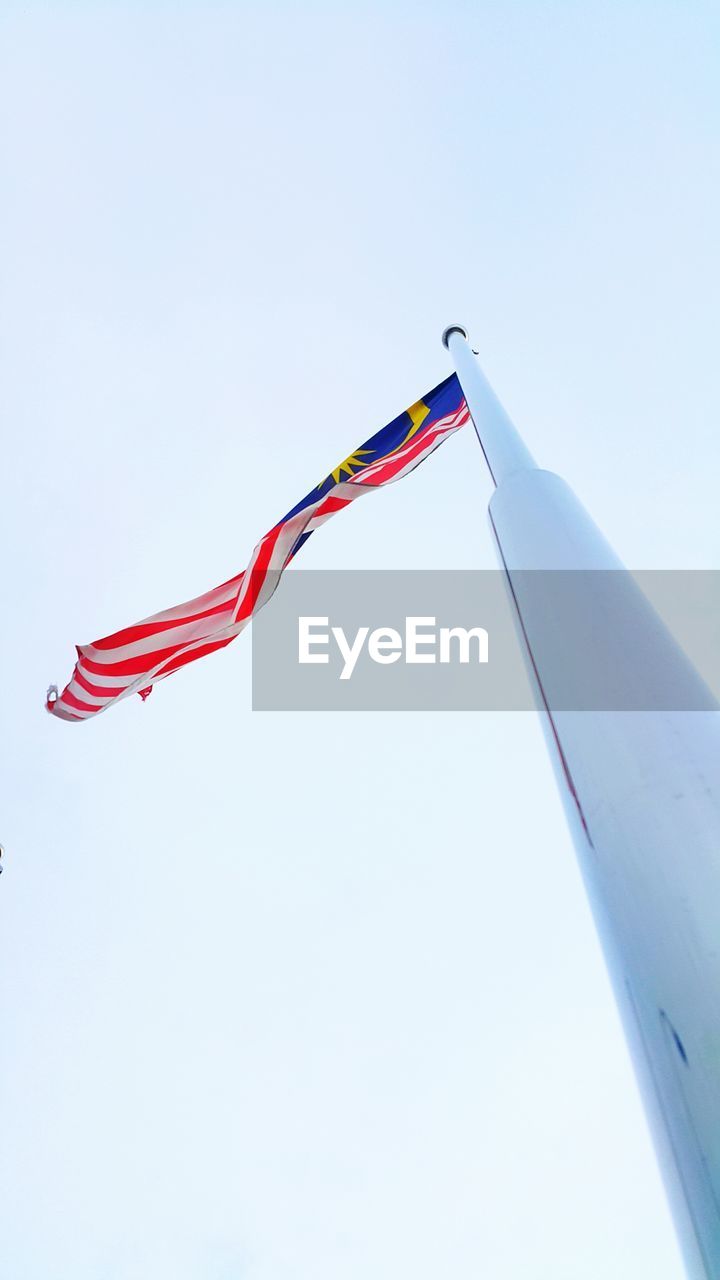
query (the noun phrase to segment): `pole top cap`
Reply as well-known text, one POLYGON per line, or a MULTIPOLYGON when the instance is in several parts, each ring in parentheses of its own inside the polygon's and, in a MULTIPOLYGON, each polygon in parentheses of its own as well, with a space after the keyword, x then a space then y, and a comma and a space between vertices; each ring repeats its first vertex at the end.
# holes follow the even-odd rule
POLYGON ((442 336, 442 341, 447 349, 449 345, 449 338, 451 334, 456 332, 462 335, 467 340, 469 340, 469 336, 465 327, 459 324, 453 324, 444 329, 442 336))

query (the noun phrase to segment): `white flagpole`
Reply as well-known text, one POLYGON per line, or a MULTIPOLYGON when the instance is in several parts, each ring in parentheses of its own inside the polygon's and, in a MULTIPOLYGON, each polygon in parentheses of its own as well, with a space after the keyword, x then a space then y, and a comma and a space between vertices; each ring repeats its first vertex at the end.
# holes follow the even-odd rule
POLYGON ((448 326, 441 337, 450 352, 493 480, 497 485, 515 470, 536 468, 536 463, 488 383, 470 347, 465 329, 458 325, 448 326))
POLYGON ((572 492, 559 477, 538 468, 483 377, 461 326, 452 326, 442 335, 453 361, 496 487, 490 502, 490 520, 509 587, 558 782, 642 1091, 689 1276, 694 1280, 720 1280, 720 716, 701 681, 572 492), (703 710, 554 710, 551 694, 580 652, 587 667, 620 655, 617 687, 631 695, 646 671, 657 671, 661 687, 671 686, 679 692, 678 706, 699 706, 703 710), (577 597, 558 628, 528 570, 604 570, 613 572, 576 574, 577 597))

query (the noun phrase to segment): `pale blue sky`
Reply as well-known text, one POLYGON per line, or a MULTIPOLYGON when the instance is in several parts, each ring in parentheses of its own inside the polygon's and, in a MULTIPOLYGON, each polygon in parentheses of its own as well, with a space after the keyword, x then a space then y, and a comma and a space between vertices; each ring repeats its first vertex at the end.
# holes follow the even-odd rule
MULTIPOLYGON (((203 590, 242 568, 256 539, 342 456, 450 371, 438 335, 450 320, 467 323, 491 379, 540 462, 564 473, 631 567, 719 567, 718 448, 718 7, 708 3, 426 3, 409 5, 75 4, 4 4, 0 18, 0 111, 3 135, 1 346, 6 479, 1 515, 7 557, 4 696, 0 999, 0 1248, 11 1280, 434 1280, 438 1275, 499 1280, 680 1280, 680 1264, 628 1060, 539 728, 532 715, 263 715, 250 713, 250 638, 86 726, 56 724, 41 709, 46 683, 68 678, 74 646, 203 590)), ((302 551, 307 567, 492 567, 483 457, 468 430, 404 483, 346 512, 302 551)))

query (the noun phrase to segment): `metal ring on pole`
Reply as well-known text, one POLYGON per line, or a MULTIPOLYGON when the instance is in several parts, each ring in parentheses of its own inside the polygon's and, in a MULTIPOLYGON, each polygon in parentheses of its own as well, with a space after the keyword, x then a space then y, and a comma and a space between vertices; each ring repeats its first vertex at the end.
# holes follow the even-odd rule
POLYGON ((461 325, 455 324, 447 327, 443 332, 442 337, 442 341, 446 348, 448 348, 448 340, 450 335, 454 332, 458 332, 467 340, 469 340, 469 336, 467 330, 461 325))

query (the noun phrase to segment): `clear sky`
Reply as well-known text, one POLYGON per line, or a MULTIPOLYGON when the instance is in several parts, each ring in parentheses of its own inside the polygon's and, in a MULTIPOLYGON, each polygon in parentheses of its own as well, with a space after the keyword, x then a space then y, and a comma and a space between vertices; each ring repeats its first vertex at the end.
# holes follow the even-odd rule
MULTIPOLYGON (((46 684, 68 679, 74 646, 207 589, 242 568, 257 538, 340 458, 451 371, 439 335, 449 321, 467 323, 488 375, 541 463, 562 471, 632 568, 720 567, 717 341, 720 274, 718 6, 707 2, 362 4, 6 3, 0 14, 3 263, 0 308, 5 600, 0 999, 0 1275, 19 1280, 434 1280, 439 1276, 501 1280, 680 1280, 680 1263, 628 1058, 539 727, 533 714, 265 715, 250 712, 250 637, 86 726, 55 723, 42 711, 46 684)), ((492 567, 486 509, 491 487, 475 439, 466 430, 404 483, 343 513, 302 551, 306 567, 492 567)))

